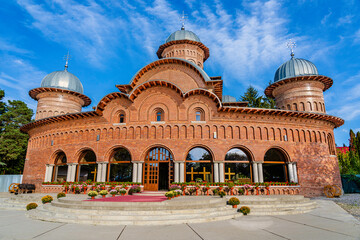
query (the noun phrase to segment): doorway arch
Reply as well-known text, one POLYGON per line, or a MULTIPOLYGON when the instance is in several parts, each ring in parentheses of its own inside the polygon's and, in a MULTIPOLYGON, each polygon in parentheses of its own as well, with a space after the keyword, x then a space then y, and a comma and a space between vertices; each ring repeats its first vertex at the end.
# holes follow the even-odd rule
POLYGON ((173 157, 172 153, 167 149, 162 147, 152 147, 147 153, 145 157, 144 166, 144 172, 143 176, 144 190, 156 191, 159 190, 168 190, 171 182, 173 182, 174 178, 174 174, 173 157))

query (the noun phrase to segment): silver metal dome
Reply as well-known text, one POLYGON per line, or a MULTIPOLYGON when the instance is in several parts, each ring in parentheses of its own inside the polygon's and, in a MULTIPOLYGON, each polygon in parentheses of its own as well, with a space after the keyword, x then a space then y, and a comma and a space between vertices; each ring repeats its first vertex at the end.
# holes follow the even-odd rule
POLYGON ((280 66, 277 70, 274 77, 274 82, 280 81, 281 80, 299 76, 312 75, 319 75, 316 67, 313 63, 309 61, 304 59, 296 58, 292 57, 291 59, 280 66))
POLYGON ((194 33, 190 31, 183 29, 182 29, 173 33, 167 38, 166 43, 173 41, 180 40, 189 40, 199 42, 201 42, 198 36, 194 33))
POLYGON ((83 94, 83 87, 79 79, 74 75, 66 70, 62 70, 64 71, 55 71, 49 74, 44 77, 41 83, 41 87, 57 88, 64 89, 76 92, 83 94))

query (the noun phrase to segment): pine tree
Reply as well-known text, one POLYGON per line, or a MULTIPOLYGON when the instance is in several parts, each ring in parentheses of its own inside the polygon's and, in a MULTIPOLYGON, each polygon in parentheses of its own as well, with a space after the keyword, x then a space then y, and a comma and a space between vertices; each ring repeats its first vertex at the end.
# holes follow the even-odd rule
POLYGON ((18 174, 22 172, 26 155, 27 146, 28 140, 28 135, 20 131, 20 127, 30 122, 33 114, 33 111, 27 107, 27 105, 21 101, 15 100, 13 101, 9 101, 5 105, 5 109, 0 116, 0 162, 6 164, 6 166, 0 166, 0 171, 9 174, 18 174))
POLYGON ((240 101, 247 101, 249 107, 258 108, 270 108, 275 109, 275 101, 272 99, 264 96, 260 96, 258 90, 253 87, 250 85, 247 89, 243 96, 240 97, 240 101))

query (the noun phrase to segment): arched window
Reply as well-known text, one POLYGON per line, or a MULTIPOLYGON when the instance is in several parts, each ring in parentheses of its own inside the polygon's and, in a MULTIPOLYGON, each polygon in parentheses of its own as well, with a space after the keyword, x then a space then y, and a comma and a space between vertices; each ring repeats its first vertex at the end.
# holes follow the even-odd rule
POLYGON ((108 171, 109 175, 108 177, 108 181, 127 182, 132 182, 132 169, 131 156, 129 152, 124 148, 116 148, 110 158, 110 160, 108 166, 108 171))
POLYGON ((269 181, 278 182, 286 182, 287 180, 286 159, 284 155, 280 150, 272 148, 267 151, 264 158, 263 169, 264 182, 271 182, 269 181))
POLYGON ((64 152, 59 152, 56 156, 54 164, 55 164, 54 172, 52 176, 52 181, 57 182, 62 182, 66 181, 67 177, 67 171, 68 169, 67 160, 66 156, 64 152))
POLYGON ((225 181, 231 181, 238 180, 242 182, 251 182, 251 176, 252 168, 250 162, 250 156, 246 152, 239 148, 234 148, 230 150, 226 153, 225 160, 225 181))
POLYGON ((204 113, 203 109, 200 108, 196 108, 195 111, 195 121, 205 121, 204 114, 204 113))
POLYGON ((125 114, 121 113, 119 116, 119 123, 125 123, 125 114))
POLYGON ((213 161, 212 156, 209 151, 204 148, 200 147, 196 147, 192 149, 191 149, 188 154, 186 158, 186 182, 194 181, 197 179, 201 179, 202 181, 213 182, 212 159, 213 161))
POLYGON ((96 177, 98 173, 97 170, 96 157, 95 153, 91 150, 84 150, 80 155, 79 163, 78 168, 78 175, 77 180, 80 181, 85 181, 89 180, 96 181, 96 177))
POLYGON ((156 109, 155 114, 156 112, 155 116, 155 120, 158 122, 164 121, 164 111, 161 109, 156 109))
POLYGON ((331 134, 328 134, 327 136, 327 140, 329 152, 330 155, 336 155, 334 145, 333 139, 331 134))

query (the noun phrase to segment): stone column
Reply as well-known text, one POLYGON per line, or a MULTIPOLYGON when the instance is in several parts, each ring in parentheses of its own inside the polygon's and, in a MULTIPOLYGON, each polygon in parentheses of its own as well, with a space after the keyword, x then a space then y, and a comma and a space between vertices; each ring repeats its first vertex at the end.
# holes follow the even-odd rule
POLYGON ((178 162, 174 162, 174 182, 179 182, 179 169, 180 171, 179 167, 179 163, 178 162))
POLYGON ((137 181, 137 170, 138 172, 137 167, 137 163, 135 162, 133 162, 133 170, 132 181, 135 182, 137 181))
POLYGON ((102 171, 101 180, 102 182, 106 182, 107 174, 106 175, 107 171, 108 162, 103 162, 102 165, 102 171))
POLYGON ((54 166, 54 168, 55 168, 53 172, 54 173, 54 177, 53 175, 54 178, 54 182, 55 181, 57 180, 58 170, 58 166, 54 166))
POLYGON ((219 182, 219 167, 218 163, 214 162, 214 182, 219 182))
POLYGON ((293 170, 294 182, 298 183, 297 167, 297 164, 295 163, 293 163, 293 170))
POLYGON ((217 164, 219 164, 219 181, 221 182, 225 182, 224 169, 224 164, 225 163, 221 162, 217 164))
POLYGON ((97 182, 101 182, 102 180, 102 163, 98 162, 97 165, 97 172, 96 170, 97 174, 96 179, 97 182))
POLYGON ((138 164, 137 171, 138 169, 137 174, 137 182, 142 183, 142 168, 143 162, 138 162, 138 164))
POLYGON ((48 167, 48 176, 47 174, 48 179, 47 177, 47 182, 51 182, 52 178, 53 171, 54 165, 55 164, 49 164, 48 167))
POLYGON ((293 165, 290 161, 288 164, 288 170, 289 178, 289 182, 294 182, 293 169, 293 165))
POLYGON ((79 163, 78 167, 78 171, 76 168, 77 167, 73 167, 76 169, 74 170, 73 168, 74 174, 74 179, 73 177, 74 181, 77 180, 79 181, 80 180, 81 170, 81 166, 79 163))
POLYGON ((49 164, 46 164, 46 169, 45 173, 44 182, 47 182, 48 178, 49 170, 49 164))
POLYGON ((185 167, 184 162, 180 162, 180 177, 179 178, 180 182, 184 182, 185 176, 185 167))
POLYGON ((67 166, 68 166, 67 173, 66 181, 68 182, 72 180, 70 180, 71 178, 71 173, 72 167, 72 163, 68 163, 67 166))
POLYGON ((259 182, 264 182, 263 173, 263 167, 262 163, 258 163, 258 173, 259 177, 258 175, 259 179, 259 182))
POLYGON ((252 163, 253 167, 253 180, 255 183, 259 182, 258 173, 258 166, 256 162, 254 162, 252 163))

